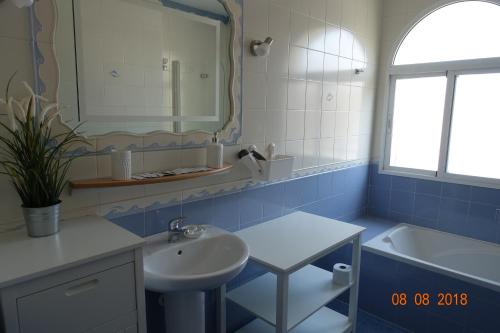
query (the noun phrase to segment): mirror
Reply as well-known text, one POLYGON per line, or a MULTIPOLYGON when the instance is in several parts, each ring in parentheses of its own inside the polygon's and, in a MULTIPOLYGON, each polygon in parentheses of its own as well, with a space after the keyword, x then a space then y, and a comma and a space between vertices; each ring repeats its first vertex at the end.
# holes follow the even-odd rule
POLYGON ((55 0, 57 17, 54 35, 54 50, 59 69, 59 80, 57 99, 63 108, 62 119, 71 126, 83 123, 79 130, 88 135, 98 135, 113 132, 128 132, 136 134, 144 134, 156 131, 183 133, 190 131, 202 131, 211 133, 221 130, 232 116, 231 85, 233 66, 231 47, 232 31, 231 16, 219 0, 55 0))

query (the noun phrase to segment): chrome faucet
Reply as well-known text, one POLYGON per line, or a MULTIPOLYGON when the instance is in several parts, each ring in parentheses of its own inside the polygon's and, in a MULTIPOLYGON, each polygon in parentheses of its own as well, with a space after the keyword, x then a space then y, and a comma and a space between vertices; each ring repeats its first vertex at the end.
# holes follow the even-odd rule
POLYGON ((168 226, 168 232, 169 232, 167 241, 170 243, 171 242, 175 242, 182 238, 185 229, 184 228, 184 222, 185 218, 183 217, 179 217, 173 219, 169 221, 168 226))

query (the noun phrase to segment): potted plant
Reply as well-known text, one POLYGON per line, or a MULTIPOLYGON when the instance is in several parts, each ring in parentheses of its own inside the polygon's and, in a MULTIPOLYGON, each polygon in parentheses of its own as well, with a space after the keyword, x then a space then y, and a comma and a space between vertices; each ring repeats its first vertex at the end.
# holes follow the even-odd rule
POLYGON ((6 107, 9 125, 0 120, 0 127, 7 133, 0 135, 0 173, 8 175, 22 202, 22 209, 29 236, 34 237, 40 237, 54 234, 59 231, 59 222, 60 196, 67 183, 66 176, 71 163, 76 156, 68 156, 68 147, 77 142, 86 142, 73 130, 53 135, 51 128, 52 121, 59 116, 59 109, 57 104, 49 104, 46 99, 36 95, 27 83, 23 82, 30 95, 20 100, 15 99, 8 94, 14 75, 9 79, 6 90, 5 100, 0 100, 6 107))

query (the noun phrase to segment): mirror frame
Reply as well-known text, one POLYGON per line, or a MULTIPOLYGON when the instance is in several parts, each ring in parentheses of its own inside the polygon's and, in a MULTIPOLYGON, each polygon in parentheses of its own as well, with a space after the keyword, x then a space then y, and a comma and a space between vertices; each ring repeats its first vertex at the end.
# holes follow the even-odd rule
MULTIPOLYGON (((59 85, 59 68, 56 56, 54 39, 57 21, 57 9, 55 0, 37 1, 30 9, 31 30, 33 42, 34 88, 37 93, 53 101, 57 101, 59 85)), ((242 128, 242 55, 243 51, 242 0, 216 0, 221 3, 229 14, 231 27, 230 46, 230 58, 231 70, 229 82, 229 91, 230 109, 229 118, 219 133, 219 141, 225 145, 235 145, 240 143, 242 128)), ((117 145, 118 141, 123 142, 124 136, 147 139, 143 147, 138 147, 132 143, 128 148, 134 151, 147 151, 204 147, 211 142, 213 134, 202 130, 198 130, 181 133, 176 133, 165 131, 156 131, 143 134, 138 134, 125 131, 116 131, 100 135, 87 136, 83 133, 79 134, 90 141, 105 137, 109 144, 97 151, 86 146, 79 147, 72 152, 73 154, 108 153, 117 145)), ((60 115, 54 125, 57 130, 71 130, 70 126, 65 123, 60 115)), ((157 0, 162 4, 162 0, 157 0)))

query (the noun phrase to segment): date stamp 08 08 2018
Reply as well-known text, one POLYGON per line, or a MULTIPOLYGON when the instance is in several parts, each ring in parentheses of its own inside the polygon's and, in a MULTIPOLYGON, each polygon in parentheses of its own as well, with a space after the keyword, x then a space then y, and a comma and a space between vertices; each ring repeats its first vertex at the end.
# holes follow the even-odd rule
POLYGON ((411 302, 418 307, 435 305, 444 307, 459 306, 464 307, 469 304, 469 297, 467 293, 463 292, 460 293, 440 292, 436 294, 427 293, 423 293, 417 292, 411 295, 404 292, 394 292, 391 297, 391 301, 393 306, 406 306, 411 302))

